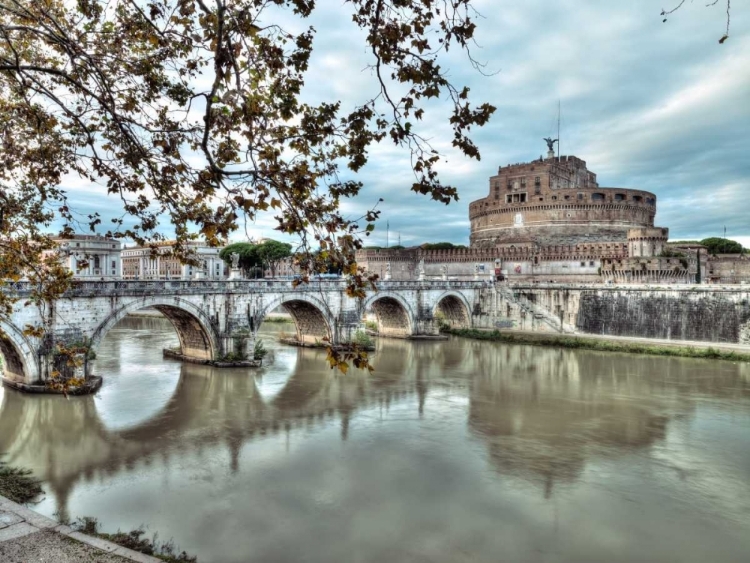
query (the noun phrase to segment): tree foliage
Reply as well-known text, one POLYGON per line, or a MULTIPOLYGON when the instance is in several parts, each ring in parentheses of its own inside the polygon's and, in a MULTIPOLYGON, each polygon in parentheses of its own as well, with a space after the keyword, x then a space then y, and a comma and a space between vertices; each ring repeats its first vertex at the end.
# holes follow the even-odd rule
POLYGON ((470 128, 486 124, 495 108, 487 104, 471 105, 468 88, 452 85, 438 59, 449 48, 466 50, 469 62, 477 66, 469 51, 476 26, 470 0, 346 0, 341 8, 350 11, 353 25, 363 31, 376 91, 349 108, 332 99, 311 103, 302 101, 316 31, 305 22, 317 7, 314 0, 0 0, 0 140, 3 144, 0 189, 7 270, 41 264, 39 250, 47 245, 33 229, 61 218, 68 233, 81 221, 94 230, 102 219, 98 215, 76 216, 59 187, 64 179, 72 176, 96 184, 122 203, 122 214, 113 219, 111 236, 132 238, 141 245, 159 239, 160 221, 170 221, 176 233, 175 255, 190 261, 189 241, 200 237, 214 245, 263 212, 274 213, 280 231, 300 236, 306 249, 313 243, 326 251, 317 255, 310 253, 299 262, 304 271, 316 271, 316 256, 345 265, 351 295, 360 295, 369 281, 357 270, 354 254, 379 215, 374 208, 359 218, 346 217, 340 210, 342 200, 358 195, 363 185, 354 176, 367 162, 371 145, 386 140, 410 153, 414 176, 410 189, 446 204, 458 198, 456 188, 442 183, 435 168, 441 157, 419 133, 418 125, 437 98, 448 100, 454 146, 469 157, 479 159, 479 151, 468 135, 470 128), (30 234, 19 235, 6 222, 13 213, 30 234))
POLYGON ((239 267, 244 270, 246 274, 255 268, 266 266, 271 269, 273 275, 274 275, 279 262, 292 256, 292 245, 269 239, 257 244, 246 242, 233 243, 223 248, 219 253, 219 257, 228 264, 231 264, 231 255, 235 253, 239 254, 239 267))
POLYGON ((257 253, 263 265, 267 265, 271 270, 273 276, 276 276, 276 270, 280 262, 292 255, 292 245, 288 243, 284 243, 273 240, 267 240, 257 246, 257 253))
POLYGON ((219 256, 226 264, 231 265, 231 255, 235 253, 239 254, 239 267, 244 271, 245 275, 252 271, 255 267, 260 265, 260 259, 257 252, 258 246, 248 242, 240 242, 231 244, 223 248, 219 253, 219 256))
POLYGON ((719 254, 740 254, 744 251, 743 247, 739 242, 721 237, 710 237, 700 241, 700 244, 706 247, 709 253, 714 255, 719 254))
POLYGON ((440 242, 436 243, 426 243, 420 246, 423 250, 438 250, 455 249, 466 248, 466 245, 455 245, 449 242, 440 242))

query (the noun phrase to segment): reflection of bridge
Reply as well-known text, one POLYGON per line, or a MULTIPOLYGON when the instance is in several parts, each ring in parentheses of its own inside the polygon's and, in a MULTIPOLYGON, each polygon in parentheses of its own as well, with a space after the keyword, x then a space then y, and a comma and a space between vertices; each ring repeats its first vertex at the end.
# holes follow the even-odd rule
POLYGON ((196 360, 215 360, 231 352, 247 352, 257 330, 269 312, 282 305, 295 321, 298 341, 310 343, 327 339, 334 343, 347 342, 361 323, 365 311, 371 309, 375 312, 381 334, 404 338, 437 333, 436 316, 440 315, 453 325, 469 327, 486 318, 492 293, 483 282, 446 281, 381 282, 377 292, 369 291, 364 299, 351 298, 346 294, 344 281, 319 281, 293 288, 291 281, 138 281, 78 282, 64 296, 44 309, 22 305, 31 288, 24 284, 16 284, 14 290, 20 299, 10 323, 0 322, 0 350, 5 360, 5 378, 30 383, 46 377, 51 369, 53 352, 50 339, 42 340, 24 335, 22 330, 26 325, 41 326, 45 320, 54 341, 89 343, 94 350, 110 329, 128 314, 146 307, 156 308, 172 322, 178 334, 182 355, 196 360))
MULTIPOLYGON (((664 438, 670 419, 693 413, 695 395, 729 399, 747 396, 750 389, 749 365, 739 364, 706 378, 693 362, 671 358, 632 358, 626 367, 618 354, 553 350, 527 346, 503 346, 457 339, 438 345, 428 343, 417 345, 398 340, 381 340, 373 357, 375 371, 370 374, 353 370, 343 377, 325 368, 320 350, 301 350, 285 384, 271 399, 262 397, 254 377, 245 370, 223 372, 208 366, 183 364, 172 394, 148 420, 122 430, 109 430, 100 417, 94 396, 77 397, 67 401, 55 396, 27 396, 7 390, 0 406, 0 450, 11 464, 33 468, 37 476, 47 482, 64 514, 67 498, 78 481, 130 470, 142 463, 169 463, 218 444, 226 444, 232 471, 238 468, 242 446, 267 434, 284 433, 339 421, 342 439, 349 437, 349 421, 358 413, 377 405, 413 404, 414 417, 426 412, 442 425, 446 417, 467 417, 470 431, 488 448, 489 460, 499 473, 531 481, 550 493, 555 483, 577 481, 589 460, 646 451, 664 438), (469 397, 467 409, 444 409, 446 394, 469 397)), ((442 448, 456 447, 448 437, 442 448)))
POLYGON ((112 431, 101 421, 94 396, 76 397, 67 402, 56 396, 44 395, 30 397, 13 391, 6 391, 0 409, 0 451, 7 455, 6 462, 36 469, 34 473, 48 484, 62 512, 66 509, 66 500, 78 480, 129 469, 141 462, 159 458, 166 464, 170 458, 224 442, 229 450, 233 472, 237 468, 240 450, 243 444, 263 435, 310 427, 337 418, 340 422, 342 439, 346 439, 351 414, 374 405, 387 405, 417 394, 420 411, 424 403, 430 377, 439 376, 443 355, 439 346, 411 347, 401 339, 380 342, 380 349, 373 360, 377 369, 372 375, 352 369, 345 378, 326 368, 322 351, 308 349, 300 350, 294 367, 282 389, 269 400, 263 397, 256 384, 256 377, 263 378, 266 368, 259 370, 256 376, 246 370, 223 371, 210 366, 184 363, 172 395, 152 417, 131 427, 112 431))

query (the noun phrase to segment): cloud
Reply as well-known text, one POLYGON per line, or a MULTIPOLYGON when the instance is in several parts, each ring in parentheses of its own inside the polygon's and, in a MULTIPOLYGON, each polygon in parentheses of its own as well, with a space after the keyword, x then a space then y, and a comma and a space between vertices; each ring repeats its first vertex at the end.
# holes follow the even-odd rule
MULTIPOLYGON (((358 177, 365 185, 359 198, 346 203, 345 212, 356 218, 382 198, 380 225, 367 244, 385 244, 386 220, 390 226, 390 243, 398 232, 404 245, 443 240, 466 244, 469 236, 468 204, 488 192, 488 179, 500 165, 536 159, 545 149, 541 137, 556 133, 557 101, 562 103, 562 151, 586 160, 603 185, 639 188, 654 192, 658 198, 657 225, 670 228, 672 238, 699 238, 727 231, 728 235, 750 241, 750 198, 746 197, 750 175, 748 135, 750 123, 750 17, 738 8, 733 15, 731 37, 723 46, 717 42, 724 30, 724 11, 696 4, 686 5, 662 24, 658 8, 649 0, 635 0, 625 3, 563 0, 553 3, 543 0, 498 4, 497 0, 478 0, 477 37, 472 56, 486 64, 486 76, 474 70, 460 51, 451 49, 442 64, 452 81, 470 86, 473 102, 490 102, 498 108, 489 125, 472 133, 483 155, 479 162, 465 158, 452 147, 446 99, 429 105, 420 129, 447 159, 439 165, 443 181, 459 187, 460 201, 445 206, 409 191, 414 178, 407 155, 387 141, 370 151, 370 161, 358 177)), ((363 34, 352 23, 348 6, 339 4, 317 7, 311 20, 299 20, 284 12, 285 25, 297 31, 310 24, 316 28, 315 48, 302 98, 311 103, 341 99, 345 111, 377 93, 363 34)), ((101 190, 70 184, 71 198, 94 210, 113 207, 101 190)), ((273 216, 261 216, 254 226, 266 236, 272 234, 273 216)))

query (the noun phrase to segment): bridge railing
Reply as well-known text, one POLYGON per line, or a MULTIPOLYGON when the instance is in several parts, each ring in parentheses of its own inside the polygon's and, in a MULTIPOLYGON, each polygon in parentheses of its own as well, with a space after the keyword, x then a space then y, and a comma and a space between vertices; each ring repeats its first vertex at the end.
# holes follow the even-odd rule
MULTIPOLYGON (((347 283, 345 279, 329 280, 313 280, 295 287, 292 280, 261 279, 259 280, 144 280, 72 281, 66 296, 97 295, 105 295, 123 293, 149 293, 153 292, 182 293, 211 293, 219 291, 231 292, 284 291, 341 291, 347 283)), ((488 281, 425 280, 385 281, 380 280, 376 285, 379 290, 436 289, 474 289, 490 285, 488 281)), ((30 293, 34 288, 32 283, 25 281, 6 283, 3 287, 4 291, 21 295, 30 293)))

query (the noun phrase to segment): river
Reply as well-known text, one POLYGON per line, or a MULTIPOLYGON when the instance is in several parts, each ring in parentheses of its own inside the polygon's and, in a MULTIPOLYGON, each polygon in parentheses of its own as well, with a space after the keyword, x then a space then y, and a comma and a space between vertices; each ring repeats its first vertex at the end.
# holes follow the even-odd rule
POLYGON ((198 557, 200 562, 483 562, 748 561, 750 550, 750 364, 557 349, 453 339, 444 342, 378 341, 373 374, 352 370, 345 376, 327 369, 323 351, 277 345, 273 334, 290 326, 264 324, 264 341, 274 357, 262 370, 208 368, 162 358, 161 349, 178 343, 172 328, 163 318, 127 318, 110 332, 98 350, 95 372, 105 376, 103 389, 89 397, 29 396, 7 389, 0 391, 0 449, 9 463, 30 468, 45 481, 45 498, 34 508, 47 515, 68 518, 96 516, 106 531, 127 530, 143 525, 198 557))

